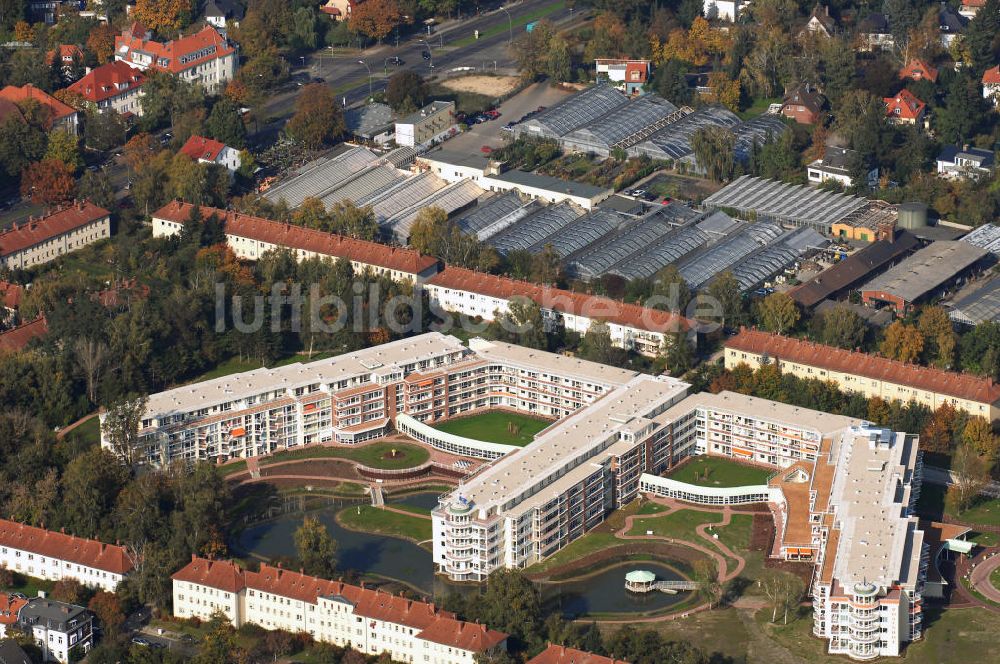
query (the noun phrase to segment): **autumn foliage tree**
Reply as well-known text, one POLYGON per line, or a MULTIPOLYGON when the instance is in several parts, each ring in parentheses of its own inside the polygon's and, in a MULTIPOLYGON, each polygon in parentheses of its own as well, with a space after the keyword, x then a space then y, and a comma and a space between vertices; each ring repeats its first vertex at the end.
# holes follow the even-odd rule
POLYGON ((132 18, 142 23, 152 30, 164 33, 169 33, 183 27, 190 22, 193 11, 193 0, 137 0, 134 9, 131 14, 132 18))
POLYGON ((114 48, 115 32, 111 26, 107 24, 99 24, 91 29, 86 42, 86 46, 93 54, 97 60, 98 64, 104 64, 112 60, 114 53, 114 48))
POLYGON ((30 164, 22 174, 20 192, 22 197, 31 199, 33 203, 49 206, 67 203, 73 199, 76 191, 76 184, 71 169, 58 159, 46 159, 42 161, 30 164))
POLYGON ((117 634, 125 620, 124 612, 118 595, 112 592, 98 591, 89 602, 88 607, 98 618, 105 633, 110 635, 117 634))
POLYGON ((402 14, 396 0, 366 0, 365 2, 355 5, 348 22, 349 29, 354 32, 368 37, 380 42, 402 21, 402 14))
POLYGON ((917 327, 907 325, 900 321, 895 321, 886 328, 883 340, 880 346, 880 351, 885 357, 904 362, 912 362, 918 359, 923 351, 925 341, 923 335, 917 327))
POLYGON ((292 137, 310 148, 319 148, 325 143, 331 141, 345 131, 345 125, 343 115, 331 89, 323 84, 316 83, 304 86, 296 101, 296 112, 288 122, 287 129, 292 137))

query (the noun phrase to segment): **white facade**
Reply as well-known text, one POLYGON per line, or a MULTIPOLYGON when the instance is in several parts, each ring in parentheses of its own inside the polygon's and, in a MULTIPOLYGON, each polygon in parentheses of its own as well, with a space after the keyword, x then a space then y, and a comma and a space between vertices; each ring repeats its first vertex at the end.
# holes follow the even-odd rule
POLYGON ((24 269, 43 264, 83 247, 111 236, 110 216, 106 213, 101 217, 79 225, 66 226, 52 223, 53 218, 63 213, 56 213, 42 219, 30 220, 21 226, 16 226, 4 231, 0 231, 0 267, 12 270, 17 269, 24 269), (16 249, 10 250, 4 248, 14 245, 16 237, 18 243, 16 249), (22 242, 22 237, 27 239, 22 242))
POLYGON ((506 651, 506 635, 477 624, 462 622, 430 605, 386 593, 303 575, 262 564, 259 572, 243 572, 230 562, 195 559, 188 567, 173 576, 173 609, 175 617, 208 620, 215 611, 222 611, 235 627, 252 624, 265 628, 307 633, 315 640, 352 648, 372 657, 387 651, 394 661, 418 664, 474 664, 477 654, 506 651), (223 589, 209 579, 200 580, 190 570, 205 565, 226 566, 234 569, 220 570, 227 584, 223 589))
POLYGON ((20 610, 18 622, 22 629, 29 632, 41 651, 43 661, 53 661, 67 664, 70 660, 70 651, 77 648, 80 653, 87 653, 93 645, 93 615, 82 607, 39 597, 31 600, 20 610))
POLYGON ((48 556, 0 544, 0 566, 19 573, 36 578, 51 581, 57 581, 61 579, 73 579, 88 587, 113 592, 125 578, 124 574, 112 572, 56 557, 48 556))
MULTIPOLYGON (((226 145, 213 162, 207 162, 218 164, 224 166, 230 173, 234 173, 241 167, 241 162, 240 151, 226 145)), ((207 161, 201 159, 198 161, 207 161)))
POLYGON ((729 22, 734 22, 745 11, 750 3, 739 0, 704 0, 703 14, 706 18, 729 22))
POLYGON ((395 123, 395 138, 396 144, 401 146, 416 147, 426 146, 435 139, 449 132, 455 125, 454 118, 455 102, 434 101, 423 108, 395 123))

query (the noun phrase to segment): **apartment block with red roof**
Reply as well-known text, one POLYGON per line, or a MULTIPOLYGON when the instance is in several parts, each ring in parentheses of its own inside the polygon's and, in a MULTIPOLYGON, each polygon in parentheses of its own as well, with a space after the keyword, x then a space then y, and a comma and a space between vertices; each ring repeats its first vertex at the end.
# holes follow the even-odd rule
POLYGON ((0 518, 0 566, 25 575, 46 580, 75 579, 85 586, 114 592, 118 585, 133 569, 134 563, 122 546, 107 544, 97 540, 81 538, 63 532, 51 531, 0 518))
POLYGON ((908 124, 922 127, 926 122, 926 104, 920 100, 908 90, 904 88, 893 97, 882 98, 886 108, 886 115, 893 124, 908 124))
POLYGON ((856 351, 851 351, 752 329, 742 329, 738 335, 728 340, 725 345, 725 365, 729 370, 743 363, 755 369, 766 363, 774 363, 784 372, 801 377, 835 382, 842 390, 860 392, 866 397, 877 397, 887 400, 915 401, 935 410, 946 403, 956 408, 992 420, 1000 417, 1000 385, 987 378, 900 362, 856 351))
POLYGON ((80 95, 83 99, 97 106, 102 112, 110 109, 120 114, 142 116, 142 110, 140 99, 145 75, 141 70, 120 61, 113 61, 97 67, 70 86, 69 90, 80 95))
POLYGON ((526 664, 629 664, 629 662, 615 658, 602 656, 592 653, 560 645, 550 644, 546 649, 526 662, 526 664))
POLYGON ((240 152, 219 141, 202 136, 192 135, 179 151, 188 156, 194 161, 202 163, 218 164, 224 167, 231 173, 235 173, 239 168, 241 164, 240 152))
POLYGON ((62 129, 74 135, 78 134, 79 126, 79 117, 76 110, 43 91, 29 84, 20 87, 9 85, 0 90, 0 124, 13 114, 23 118, 22 106, 31 101, 38 102, 46 111, 48 116, 47 129, 62 129))
POLYGON ((315 640, 353 648, 369 656, 388 652, 394 661, 434 664, 474 664, 478 655, 505 652, 507 635, 480 624, 458 620, 455 615, 431 604, 368 588, 319 578, 262 563, 258 572, 247 571, 228 561, 216 561, 193 556, 189 564, 173 575, 173 610, 176 617, 209 619, 215 611, 222 611, 235 627, 250 623, 265 628, 308 633, 315 640))
POLYGON ((153 40, 148 30, 138 24, 133 24, 115 38, 115 60, 125 62, 142 70, 151 69, 170 72, 185 80, 200 83, 210 92, 217 92, 235 76, 238 62, 237 48, 213 26, 207 25, 195 34, 164 42, 153 40))
POLYGON ((87 201, 77 201, 71 205, 57 209, 40 218, 32 218, 20 225, 15 224, 9 229, 0 232, 0 266, 9 269, 25 269, 46 263, 59 257, 110 236, 111 232, 110 212, 87 201))

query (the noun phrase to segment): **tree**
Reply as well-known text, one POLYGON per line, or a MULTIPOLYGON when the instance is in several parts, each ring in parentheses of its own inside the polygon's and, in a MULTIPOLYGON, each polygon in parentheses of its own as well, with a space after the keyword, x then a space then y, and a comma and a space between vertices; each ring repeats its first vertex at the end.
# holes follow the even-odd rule
POLYGON ((787 623, 788 608, 796 605, 802 592, 801 581, 790 573, 769 570, 764 573, 759 581, 761 589, 772 605, 772 623, 777 622, 778 612, 784 613, 784 622, 787 623))
POLYGON ((718 275, 710 284, 707 290, 707 295, 711 302, 721 316, 721 321, 723 325, 730 328, 737 325, 742 315, 743 306, 740 287, 731 271, 727 270, 718 275))
POLYGON ((296 101, 296 112, 287 124, 287 130, 293 138, 310 148, 316 149, 340 135, 346 130, 342 112, 334 96, 332 89, 325 85, 316 83, 304 86, 296 101))
POLYGON ((827 310, 813 318, 813 336, 825 344, 847 349, 854 349, 859 347, 863 344, 867 331, 867 323, 855 312, 843 304, 839 304, 827 310))
POLYGON ((420 210, 410 230, 409 244, 421 253, 439 258, 450 264, 486 272, 500 262, 493 248, 473 236, 463 234, 455 221, 450 219, 445 211, 437 207, 428 207, 420 210))
POLYGON ((47 136, 44 128, 29 122, 24 122, 14 114, 10 114, 0 125, 0 165, 9 177, 15 177, 21 174, 31 163, 42 159, 46 150, 47 136))
POLYGON ((947 312, 941 306, 926 306, 921 311, 917 325, 920 332, 928 343, 926 350, 936 366, 947 369, 953 366, 957 344, 957 336, 947 312))
POLYGON ((124 143, 127 130, 127 126, 123 116, 112 109, 99 111, 91 106, 85 110, 84 139, 87 147, 95 150, 108 151, 124 143))
POLYGON ((985 462, 990 469, 995 467, 1000 449, 1000 436, 995 435, 991 421, 983 417, 974 416, 968 418, 963 429, 962 436, 963 444, 974 450, 985 462))
POLYGON ((600 13, 594 20, 592 24, 593 32, 584 49, 584 58, 589 61, 599 58, 606 58, 624 56, 626 47, 627 35, 626 25, 621 18, 610 12, 605 11, 600 13))
POLYGON ((661 269, 654 277, 652 296, 659 299, 653 301, 650 306, 657 309, 679 312, 685 312, 692 298, 691 290, 676 265, 670 264, 661 269))
POLYGON ((621 348, 616 348, 612 340, 609 325, 596 319, 591 324, 581 340, 579 353, 582 358, 603 364, 617 365, 622 363, 624 352, 621 348))
POLYGON ((147 404, 147 397, 134 397, 117 401, 109 406, 101 423, 102 432, 109 445, 110 449, 125 466, 130 467, 139 460, 139 439, 138 432, 147 404))
POLYGON ((880 351, 885 357, 903 362, 913 362, 920 356, 924 347, 924 336, 915 326, 909 326, 900 321, 895 321, 886 328, 883 340, 880 346, 880 351))
POLYGON ((532 261, 530 277, 535 283, 547 285, 556 285, 561 282, 563 278, 561 257, 551 244, 546 243, 541 252, 536 254, 532 257, 532 261))
POLYGON ((385 96, 386 101, 393 110, 400 113, 413 112, 425 104, 427 96, 427 86, 423 79, 416 71, 406 69, 395 73, 388 79, 385 96))
POLYGON ((500 569, 489 575, 486 590, 474 607, 470 607, 472 614, 471 618, 488 625, 492 628, 508 633, 523 643, 530 643, 539 639, 542 631, 542 617, 540 596, 534 585, 520 570, 500 569))
POLYGON ((75 458, 68 464, 61 480, 63 499, 63 518, 68 528, 76 535, 93 538, 102 535, 101 528, 108 524, 106 517, 110 514, 116 497, 127 481, 128 473, 106 449, 96 447, 75 458))
POLYGON ((704 170, 709 178, 716 181, 722 181, 731 179, 735 172, 735 134, 727 128, 712 125, 697 129, 692 136, 691 145, 698 164, 704 170))
POLYGON ((348 20, 348 26, 354 32, 375 39, 378 43, 389 34, 402 20, 402 13, 396 0, 367 0, 353 9, 348 20))
POLYGON ((169 34, 188 24, 193 17, 194 8, 192 0, 137 0, 131 15, 133 19, 140 22, 152 30, 165 34, 169 34))
POLYGON ((532 300, 521 296, 515 296, 508 301, 507 311, 496 313, 487 333, 491 337, 531 348, 546 349, 548 345, 544 322, 539 305, 532 300))
POLYGON ((74 353, 85 378, 87 387, 87 395, 91 403, 96 403, 97 398, 96 390, 101 374, 109 359, 108 348, 102 341, 82 336, 76 339, 73 346, 74 353))
POLYGON ((572 63, 569 43, 562 37, 556 34, 548 41, 548 50, 545 74, 553 85, 561 82, 570 80, 572 73, 572 63))
POLYGON ((78 184, 78 193, 81 198, 90 201, 100 207, 110 210, 115 203, 115 191, 107 174, 102 171, 86 171, 81 178, 78 184))
POLYGON ((56 129, 49 133, 48 145, 46 150, 45 159, 57 160, 62 162, 72 173, 76 173, 83 165, 83 161, 79 152, 77 137, 62 129, 56 129))
POLYGON ((946 402, 934 411, 921 432, 920 439, 921 447, 926 451, 946 454, 950 452, 955 436, 957 414, 956 409, 946 402))
POLYGON ((98 64, 101 65, 108 63, 113 59, 115 38, 116 34, 113 28, 108 23, 101 23, 91 29, 85 44, 96 59, 98 64))
POLYGON ((318 519, 307 516, 293 535, 293 539, 299 559, 306 574, 323 578, 332 578, 336 569, 336 559, 337 543, 330 535, 326 528, 318 519))
POLYGON ((52 588, 51 593, 51 597, 56 600, 72 604, 79 604, 83 602, 86 594, 86 590, 82 584, 75 578, 64 578, 57 581, 52 588))
POLYGON ((979 78, 971 76, 966 70, 962 70, 954 76, 948 89, 943 107, 938 108, 934 113, 935 127, 939 133, 941 141, 945 143, 961 143, 976 134, 983 123, 983 119, 988 116, 990 108, 981 93, 979 78))
POLYGON ((667 368, 672 376, 681 376, 691 368, 694 363, 694 355, 692 346, 683 331, 677 331, 666 336, 664 344, 664 356, 667 368))
POLYGON ((88 604, 88 609, 96 615, 106 635, 113 637, 118 634, 125 621, 125 617, 121 601, 116 593, 101 590, 96 592, 88 604))
POLYGON ((953 480, 947 491, 946 502, 954 509, 956 513, 960 514, 971 506, 990 480, 987 464, 975 451, 971 446, 963 443, 959 445, 952 457, 951 469, 953 480))
POLYGON ((230 99, 224 97, 215 103, 204 125, 205 132, 208 136, 236 149, 242 149, 246 143, 246 128, 237 105, 230 99))
POLYGON ((712 608, 715 602, 719 597, 721 588, 713 565, 709 559, 702 557, 698 557, 692 565, 693 578, 698 582, 698 592, 699 596, 707 601, 710 609, 712 608))
POLYGON ((60 205, 72 201, 76 191, 76 184, 72 172, 62 161, 54 159, 46 159, 28 166, 22 174, 20 194, 26 198, 30 198, 34 203, 47 206, 60 205))
POLYGON ((800 313, 794 300, 785 293, 775 292, 764 298, 758 305, 758 309, 762 325, 768 330, 780 334, 794 328, 800 317, 800 313))

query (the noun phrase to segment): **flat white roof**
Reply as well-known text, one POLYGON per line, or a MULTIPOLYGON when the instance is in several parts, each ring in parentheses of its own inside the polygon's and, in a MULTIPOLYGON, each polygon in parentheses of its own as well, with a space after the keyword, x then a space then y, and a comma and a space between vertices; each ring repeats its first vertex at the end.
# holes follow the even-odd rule
POLYGON ((306 363, 296 363, 274 368, 263 368, 182 386, 150 396, 147 408, 147 415, 164 416, 173 413, 185 413, 257 395, 283 390, 290 390, 318 383, 329 384, 350 378, 384 372, 384 367, 393 367, 432 359, 443 354, 460 352, 465 349, 457 338, 436 332, 432 332, 329 358, 306 363))
POLYGON ((555 353, 533 349, 504 342, 488 340, 476 337, 469 341, 469 346, 480 358, 504 363, 528 370, 573 377, 610 387, 624 384, 639 374, 638 372, 555 353))

